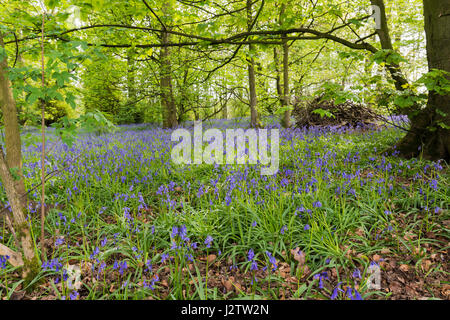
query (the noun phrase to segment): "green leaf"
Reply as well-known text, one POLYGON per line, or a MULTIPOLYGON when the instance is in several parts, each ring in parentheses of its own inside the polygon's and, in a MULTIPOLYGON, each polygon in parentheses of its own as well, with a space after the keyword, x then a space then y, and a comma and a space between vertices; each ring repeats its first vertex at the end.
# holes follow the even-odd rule
POLYGON ((20 169, 16 167, 12 168, 9 169, 9 170, 11 174, 14 181, 19 181, 21 178, 20 173, 20 169))
POLYGON ((442 122, 438 122, 437 125, 444 129, 449 130, 450 130, 450 126, 442 122))
POLYGON ((5 48, 4 47, 0 47, 0 61, 2 61, 7 58, 7 53, 5 48))
POLYGON ((437 113, 441 116, 444 117, 448 116, 447 115, 447 113, 445 113, 439 109, 437 107, 436 112, 437 113))
POLYGON ((421 77, 417 82, 425 85, 428 90, 435 92, 440 95, 450 95, 450 79, 449 81, 450 73, 443 70, 433 69, 431 71, 421 77))
POLYGON ((322 119, 325 116, 329 118, 335 118, 335 117, 332 113, 327 110, 326 110, 319 108, 312 111, 312 112, 316 114, 319 114, 322 119))
POLYGON ((380 64, 380 65, 384 63, 389 64, 399 64, 402 62, 408 62, 408 60, 404 59, 400 54, 393 50, 392 50, 382 49, 384 50, 380 50, 373 54, 372 59, 374 61, 378 64, 380 64))
POLYGON ((60 0, 46 0, 45 3, 48 8, 53 9, 59 4, 60 0))

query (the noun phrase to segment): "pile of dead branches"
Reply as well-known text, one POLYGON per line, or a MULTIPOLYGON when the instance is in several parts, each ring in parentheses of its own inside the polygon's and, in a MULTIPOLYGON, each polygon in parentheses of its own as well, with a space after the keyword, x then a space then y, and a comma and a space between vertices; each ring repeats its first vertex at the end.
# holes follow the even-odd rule
POLYGON ((293 117, 295 118, 297 127, 324 126, 331 126, 344 127, 342 126, 354 127, 364 125, 375 124, 379 121, 384 118, 368 107, 362 104, 356 103, 352 101, 347 101, 344 103, 336 104, 332 101, 324 100, 323 102, 322 97, 318 97, 305 105, 297 105, 293 111, 293 117))

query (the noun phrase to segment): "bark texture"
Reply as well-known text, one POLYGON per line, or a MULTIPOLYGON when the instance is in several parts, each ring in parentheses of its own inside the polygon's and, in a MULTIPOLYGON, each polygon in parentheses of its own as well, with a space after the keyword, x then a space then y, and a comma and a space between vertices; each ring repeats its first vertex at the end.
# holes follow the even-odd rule
MULTIPOLYGON (((283 107, 290 107, 290 97, 289 76, 289 49, 288 45, 287 40, 283 39, 283 107)), ((291 123, 291 110, 286 110, 283 115, 282 124, 284 128, 290 128, 292 124, 291 123)))
MULTIPOLYGON (((0 177, 12 210, 13 222, 17 237, 21 246, 21 251, 23 258, 24 265, 22 271, 23 278, 28 282, 39 272, 37 258, 35 254, 29 226, 25 218, 25 202, 21 200, 21 196, 25 194, 25 187, 22 172, 22 159, 20 134, 15 101, 13 95, 11 84, 8 77, 8 69, 6 56, 0 63, 0 102, 5 130, 5 138, 6 158, 2 148, 0 148, 0 177)), ((3 47, 3 35, 0 33, 0 46, 3 47)))
MULTIPOLYGON (((255 62, 253 57, 248 58, 248 69, 249 91, 249 96, 250 94, 249 100, 251 115, 251 127, 255 128, 260 126, 259 123, 259 116, 257 110, 257 98, 256 87, 255 66, 255 62)), ((247 0, 247 17, 248 31, 251 31, 251 27, 253 22, 252 13, 252 0, 247 0)), ((249 51, 251 55, 253 51, 253 45, 249 44, 249 51)))
MULTIPOLYGON (((177 108, 175 102, 173 91, 171 56, 171 50, 169 46, 163 46, 160 51, 160 91, 163 108, 163 126, 166 128, 173 128, 178 126, 177 108)), ((163 20, 167 22, 165 24, 159 17, 155 15, 161 25, 163 31, 161 34, 161 44, 164 45, 170 44, 170 27, 166 24, 170 19, 172 13, 172 9, 170 1, 166 1, 162 4, 163 20)))
MULTIPOLYGON (((387 21, 386 8, 385 10, 384 0, 371 0, 371 4, 380 7, 380 28, 376 31, 380 41, 381 48, 385 50, 394 50, 391 39, 387 21)), ((395 86, 397 90, 403 91, 404 89, 402 86, 408 83, 407 79, 405 78, 399 65, 397 64, 387 64, 386 67, 395 82, 395 86)))
MULTIPOLYGON (((283 60, 283 95, 281 101, 282 108, 286 108, 290 106, 290 98, 289 75, 289 47, 285 34, 282 38, 283 60)), ((283 114, 281 121, 282 126, 285 128, 291 127, 291 116, 292 110, 286 110, 283 114)), ((281 6, 279 21, 281 27, 283 24, 283 17, 287 6, 283 3, 281 6)))
MULTIPOLYGON (((14 99, 10 81, 7 75, 8 66, 6 58, 0 61, 0 102, 2 113, 3 121, 5 128, 5 137, 6 159, 8 167, 13 171, 18 179, 14 181, 15 188, 20 195, 26 194, 22 171, 22 157, 21 146, 20 131, 17 112, 16 104, 14 99)), ((4 47, 2 34, 0 34, 0 47, 4 47)), ((22 202, 26 203, 26 197, 22 202)))
MULTIPOLYGON (((413 157, 422 152, 424 158, 432 160, 443 159, 450 162, 450 130, 443 128, 440 124, 446 126, 450 126, 450 95, 440 95, 432 91, 429 94, 429 98, 427 106, 416 115, 411 118, 411 128, 409 133, 398 143, 397 148, 404 157, 413 157)), ((429 69, 438 69, 450 72, 450 0, 424 0, 424 9, 425 27, 427 42, 427 54, 429 69)))
MULTIPOLYGON (((170 51, 170 47, 166 46, 166 47, 161 48, 160 60, 161 68, 160 70, 161 74, 160 83, 162 103, 164 107, 163 122, 164 127, 169 128, 175 128, 178 124, 177 115, 177 111, 173 94, 173 89, 171 71, 170 51)), ((169 33, 163 31, 162 36, 162 44, 166 44, 170 43, 169 33)))

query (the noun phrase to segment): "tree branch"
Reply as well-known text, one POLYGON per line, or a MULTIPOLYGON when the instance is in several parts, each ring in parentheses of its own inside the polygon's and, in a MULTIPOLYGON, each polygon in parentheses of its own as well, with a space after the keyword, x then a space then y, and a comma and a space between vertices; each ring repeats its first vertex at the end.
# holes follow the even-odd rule
POLYGON ((19 267, 24 265, 24 263, 21 254, 18 253, 9 248, 2 244, 0 244, 0 255, 3 256, 7 256, 9 257, 8 262, 14 267, 19 267))

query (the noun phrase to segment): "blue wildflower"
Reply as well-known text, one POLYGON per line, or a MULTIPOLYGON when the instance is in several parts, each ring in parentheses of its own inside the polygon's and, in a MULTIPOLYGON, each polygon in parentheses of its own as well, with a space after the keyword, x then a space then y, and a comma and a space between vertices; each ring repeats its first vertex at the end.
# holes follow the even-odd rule
POLYGON ((212 244, 213 239, 212 237, 208 235, 204 243, 208 249, 209 248, 211 247, 211 242, 212 244))

